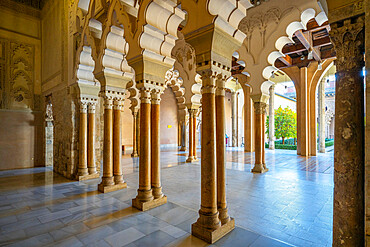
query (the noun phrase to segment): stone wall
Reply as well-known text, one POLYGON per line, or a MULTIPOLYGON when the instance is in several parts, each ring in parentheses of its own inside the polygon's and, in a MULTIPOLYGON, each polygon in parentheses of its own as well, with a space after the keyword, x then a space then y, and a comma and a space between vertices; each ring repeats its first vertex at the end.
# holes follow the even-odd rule
POLYGON ((0 170, 9 169, 34 167, 44 165, 42 145, 43 135, 42 111, 43 105, 41 101, 41 47, 40 12, 31 8, 11 2, 7 0, 0 1, 0 127, 0 170))
POLYGON ((177 142, 178 135, 178 131, 177 102, 174 94, 171 88, 167 88, 161 96, 160 113, 160 139, 161 147, 177 147, 178 141, 177 142))

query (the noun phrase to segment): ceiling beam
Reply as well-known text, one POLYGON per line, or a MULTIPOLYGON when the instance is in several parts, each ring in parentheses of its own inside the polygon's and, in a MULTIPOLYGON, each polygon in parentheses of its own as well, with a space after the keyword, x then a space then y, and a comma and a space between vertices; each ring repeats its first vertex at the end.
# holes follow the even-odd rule
POLYGON ((321 61, 321 59, 320 50, 314 47, 313 48, 312 36, 311 32, 307 32, 303 33, 302 30, 299 30, 295 32, 295 35, 306 49, 306 50, 311 51, 313 56, 316 61, 321 61))

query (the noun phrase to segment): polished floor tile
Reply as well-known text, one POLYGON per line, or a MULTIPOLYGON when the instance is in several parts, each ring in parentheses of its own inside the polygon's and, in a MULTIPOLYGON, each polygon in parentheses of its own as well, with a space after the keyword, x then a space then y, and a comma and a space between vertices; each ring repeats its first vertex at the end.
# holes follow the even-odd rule
MULTIPOLYGON (((185 163, 188 153, 169 150, 161 151, 162 180, 163 192, 168 198, 168 203, 143 213, 131 207, 131 199, 136 196, 138 185, 138 158, 132 158, 126 153, 122 158, 124 178, 128 185, 127 189, 105 194, 97 192, 97 185, 100 179, 79 182, 67 180, 55 173, 49 168, 40 168, 4 171, 0 171, 0 245, 19 246, 191 246, 209 246, 203 241, 190 235, 191 225, 197 220, 200 201, 200 161, 192 164, 185 163)), ((294 151, 284 150, 266 150, 266 163, 270 172, 263 174, 254 174, 250 173, 254 160, 254 153, 245 153, 239 148, 228 148, 226 153, 227 181, 227 197, 230 215, 235 218, 236 226, 235 230, 211 246, 331 246, 333 195, 333 153, 320 154, 316 157, 299 157, 294 151)), ((198 149, 199 161, 201 154, 198 149)))

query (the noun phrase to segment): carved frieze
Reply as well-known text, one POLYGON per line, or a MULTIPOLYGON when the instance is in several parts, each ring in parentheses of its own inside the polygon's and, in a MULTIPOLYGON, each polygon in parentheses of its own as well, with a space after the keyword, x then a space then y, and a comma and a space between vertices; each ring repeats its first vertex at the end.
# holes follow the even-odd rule
POLYGON ((35 104, 34 87, 34 47, 35 46, 4 39, 0 39, 0 109, 35 109, 35 104))

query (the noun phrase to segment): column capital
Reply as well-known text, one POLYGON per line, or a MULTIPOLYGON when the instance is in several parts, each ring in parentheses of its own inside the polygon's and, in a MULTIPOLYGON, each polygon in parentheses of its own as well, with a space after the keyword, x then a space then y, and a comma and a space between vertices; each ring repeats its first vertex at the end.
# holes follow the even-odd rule
POLYGON ((80 113, 87 113, 87 111, 88 101, 84 100, 80 100, 80 113))
POLYGON ((113 108, 116 110, 121 110, 122 112, 124 105, 124 100, 123 100, 119 98, 114 98, 113 103, 113 108))
POLYGON ((339 27, 338 23, 331 24, 331 30, 329 34, 336 51, 337 58, 335 62, 338 72, 345 71, 357 71, 361 69, 364 65, 364 47, 365 43, 364 32, 364 16, 358 16, 354 23, 350 19, 344 20, 344 25, 339 27))
POLYGON ((262 114, 266 115, 267 114, 266 110, 267 106, 267 104, 262 102, 254 102, 254 109, 256 114, 262 114))
POLYGON ((141 88, 140 89, 140 99, 141 103, 143 103, 150 104, 151 102, 151 90, 152 89, 143 87, 141 88))
POLYGON ((161 95, 163 92, 162 90, 154 89, 151 92, 151 104, 160 104, 161 100, 161 95))
POLYGON ((216 80, 216 95, 221 96, 225 96, 225 86, 226 82, 220 75, 216 80))
POLYGON ((198 110, 199 109, 188 109, 189 114, 189 118, 195 118, 197 114, 198 110))
POLYGON ((95 113, 96 111, 96 109, 97 101, 93 101, 95 102, 89 102, 88 105, 88 113, 95 113))

